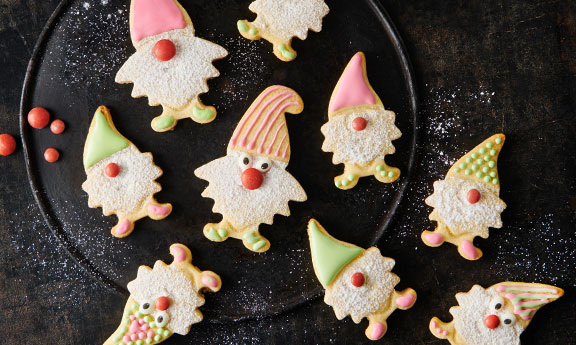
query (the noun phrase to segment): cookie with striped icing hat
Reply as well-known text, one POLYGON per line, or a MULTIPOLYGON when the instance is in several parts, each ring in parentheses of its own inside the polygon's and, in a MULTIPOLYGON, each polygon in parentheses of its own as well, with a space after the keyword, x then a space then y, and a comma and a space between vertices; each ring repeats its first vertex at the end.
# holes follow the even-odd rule
POLYGON ((429 217, 432 220, 437 221, 437 228, 433 231, 424 231, 421 236, 424 243, 432 247, 437 247, 446 242, 456 245, 461 256, 469 260, 477 260, 481 258, 483 252, 474 246, 473 241, 475 237, 489 238, 489 227, 502 228, 501 212, 506 208, 506 204, 499 198, 500 186, 500 179, 497 168, 497 160, 505 140, 505 134, 495 134, 484 141, 458 160, 449 170, 444 180, 434 182, 434 193, 425 200, 426 204, 434 208, 429 217))
POLYGON ((537 283, 511 282, 502 282, 485 289, 479 285, 474 285, 469 292, 455 294, 459 305, 449 309, 454 319, 448 323, 440 321, 436 316, 430 320, 429 328, 433 335, 440 339, 446 339, 453 345, 487 345, 520 344, 520 335, 528 326, 537 310, 563 296, 563 289, 554 286, 537 283))

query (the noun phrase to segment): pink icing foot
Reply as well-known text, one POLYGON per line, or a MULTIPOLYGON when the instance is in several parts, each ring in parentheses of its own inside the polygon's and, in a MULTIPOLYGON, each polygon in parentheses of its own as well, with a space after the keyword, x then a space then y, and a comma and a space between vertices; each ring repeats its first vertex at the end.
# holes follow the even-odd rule
POLYGON ((214 288, 218 286, 218 282, 217 279, 209 275, 207 275, 202 277, 202 283, 207 286, 212 287, 214 288))
POLYGON ((463 240, 460 245, 460 248, 463 254, 467 257, 474 260, 478 258, 479 257, 479 253, 478 251, 472 243, 472 242, 467 240, 463 240))
POLYGON ((120 235, 122 235, 129 231, 131 227, 131 222, 127 219, 125 219, 116 226, 115 230, 115 234, 120 235))
POLYGON ((384 334, 386 331, 386 327, 384 324, 377 322, 374 326, 372 330, 371 337, 374 340, 380 339, 384 334))
POLYGON ((401 308, 408 308, 412 306, 415 300, 415 296, 411 293, 409 293, 405 295, 397 298, 396 300, 396 304, 401 308))
POLYGON ((148 212, 153 215, 158 216, 166 216, 170 213, 171 209, 169 206, 164 206, 152 204, 151 204, 149 205, 148 206, 148 212))
POLYGON ((425 234, 424 237, 426 241, 427 242, 432 245, 439 245, 443 243, 444 242, 444 238, 443 235, 436 233, 428 233, 430 234, 425 234))

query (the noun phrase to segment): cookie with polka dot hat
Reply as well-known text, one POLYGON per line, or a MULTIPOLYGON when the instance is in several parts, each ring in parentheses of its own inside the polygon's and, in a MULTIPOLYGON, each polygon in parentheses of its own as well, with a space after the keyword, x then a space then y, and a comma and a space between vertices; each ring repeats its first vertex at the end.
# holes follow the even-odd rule
POLYGON ((385 162, 385 156, 396 152, 392 141, 401 137, 401 132, 395 125, 395 112, 386 109, 368 81, 365 57, 362 52, 358 52, 351 59, 340 78, 331 96, 328 113, 328 122, 321 127, 321 131, 325 137, 322 150, 326 152, 333 152, 333 164, 344 164, 344 173, 334 178, 335 186, 344 190, 353 188, 358 182, 360 177, 373 176, 379 181, 385 183, 392 183, 400 177, 400 169, 388 166, 385 162))
POLYGON ((291 47, 291 42, 294 37, 305 40, 309 30, 316 32, 320 32, 322 28, 322 19, 329 13, 329 9, 324 0, 256 0, 249 5, 249 9, 258 15, 252 23, 245 20, 239 20, 236 24, 241 35, 246 38, 252 40, 258 40, 263 38, 273 44, 273 51, 276 57, 283 61, 291 61, 295 59, 297 54, 295 50, 291 47))
POLYGON ((162 105, 163 111, 161 115, 153 119, 151 124, 153 129, 158 132, 173 130, 179 120, 189 118, 199 123, 207 123, 215 120, 216 112, 214 107, 204 105, 200 99, 200 94, 206 93, 209 89, 205 80, 219 76, 219 71, 211 64, 215 60, 223 58, 228 54, 223 47, 195 36, 195 31, 189 15, 176 0, 132 0, 130 10, 130 31, 132 42, 137 51, 122 65, 115 78, 117 83, 133 83, 132 97, 148 97, 148 103, 152 106, 162 105))
POLYGON ((162 170, 154 164, 152 153, 141 153, 137 147, 120 133, 114 125, 109 109, 101 105, 96 111, 90 126, 84 149, 83 162, 87 178, 81 187, 88 195, 88 205, 92 208, 102 207, 103 215, 108 216, 116 213, 119 222, 111 229, 112 235, 120 238, 128 236, 132 233, 136 221, 145 217, 149 217, 155 220, 163 219, 171 213, 172 207, 171 203, 159 204, 153 195, 161 190, 161 186, 155 180, 162 175, 162 170))
POLYGON ((359 323, 363 318, 368 318, 369 325, 365 332, 366 336, 372 340, 377 340, 383 337, 387 330, 387 318, 397 309, 406 310, 412 307, 416 300, 416 292, 410 288, 400 291, 394 289, 401 279, 391 271, 396 263, 393 259, 382 256, 378 248, 374 247, 366 249, 335 239, 315 219, 311 219, 308 224, 308 231, 313 265, 316 275, 325 290, 324 301, 334 309, 336 317, 340 320, 349 315, 355 323, 359 323))
POLYGON ((435 337, 448 340, 451 345, 485 345, 520 344, 520 334, 526 329, 535 313, 543 306, 560 298, 563 294, 563 290, 553 286, 543 284, 516 282, 502 282, 486 289, 479 285, 474 285, 469 292, 455 294, 459 305, 449 309, 454 321, 447 323, 441 321, 436 317, 432 318, 429 325, 430 330, 435 337))
POLYGON ((170 248, 170 252, 174 259, 170 266, 159 260, 152 267, 140 266, 137 273, 137 278, 127 284, 130 295, 124 309, 122 320, 118 328, 106 341, 103 345, 131 345, 158 344, 166 340, 174 334, 186 335, 189 331, 191 326, 203 320, 203 314, 197 309, 205 303, 203 292, 216 292, 220 290, 222 284, 221 279, 216 273, 209 271, 202 271, 191 264, 192 257, 189 249, 184 244, 173 244, 170 248))
POLYGON ((426 204, 434 208, 429 217, 432 220, 437 221, 437 228, 433 231, 424 231, 421 237, 425 244, 432 247, 436 247, 448 242, 456 245, 461 256, 469 260, 476 260, 482 257, 482 251, 473 245, 473 241, 476 236, 489 238, 489 227, 502 228, 501 212, 506 208, 506 204, 499 198, 500 184, 497 167, 497 159, 505 140, 505 134, 494 134, 457 161, 448 172, 445 179, 434 182, 434 193, 425 200, 426 204))
POLYGON ((259 224, 272 224, 275 213, 290 216, 289 200, 304 202, 307 198, 306 193, 295 178, 286 169, 291 155, 289 136, 284 113, 299 114, 303 109, 303 101, 294 90, 284 86, 275 85, 267 88, 258 96, 243 116, 236 128, 229 143, 226 156, 214 160, 196 169, 194 173, 198 177, 210 183, 201 196, 214 199, 213 212, 223 214, 222 222, 206 224, 203 230, 205 237, 212 241, 219 242, 224 241, 230 237, 242 240, 245 247, 254 252, 264 252, 270 248, 270 242, 259 233, 259 224))

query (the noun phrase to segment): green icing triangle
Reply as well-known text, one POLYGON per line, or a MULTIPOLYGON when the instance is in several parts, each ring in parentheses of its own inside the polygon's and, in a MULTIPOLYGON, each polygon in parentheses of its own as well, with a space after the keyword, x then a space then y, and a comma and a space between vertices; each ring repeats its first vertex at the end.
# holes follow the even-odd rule
POLYGON ((105 115, 99 110, 94 114, 93 125, 89 133, 85 144, 84 157, 83 161, 85 169, 87 169, 103 159, 127 147, 131 143, 111 127, 105 115))
POLYGON ((308 228, 313 262, 317 276, 323 286, 326 287, 330 285, 340 271, 350 262, 364 251, 362 248, 344 244, 338 241, 325 232, 319 229, 315 221, 311 221, 308 228))

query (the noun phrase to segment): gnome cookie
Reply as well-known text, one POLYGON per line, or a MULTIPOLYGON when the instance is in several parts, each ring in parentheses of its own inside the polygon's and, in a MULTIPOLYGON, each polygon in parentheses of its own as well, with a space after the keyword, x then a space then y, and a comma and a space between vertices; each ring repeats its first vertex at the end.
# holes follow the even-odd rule
POLYGON ((147 266, 140 266, 136 279, 128 283, 128 288, 130 295, 125 307, 121 324, 103 345, 131 345, 158 344, 169 338, 174 333, 186 335, 189 331, 191 325, 202 321, 204 315, 197 309, 206 302, 201 292, 205 291, 218 292, 221 287, 221 278, 212 271, 201 271, 190 263, 192 258, 189 248, 181 244, 173 244, 169 249, 174 258, 173 264, 167 265, 158 259, 152 269, 147 266))
POLYGON ((190 17, 176 0, 131 0, 130 23, 131 38, 136 51, 124 64, 116 75, 116 83, 134 83, 132 94, 134 98, 146 96, 151 106, 163 105, 163 113, 152 120, 152 128, 158 132, 172 130, 179 119, 190 118, 199 123, 210 123, 217 115, 214 107, 203 105, 198 96, 208 91, 206 80, 218 76, 220 72, 212 66, 212 61, 225 57, 228 53, 224 48, 211 42, 196 37, 190 17))
POLYGON ((344 190, 353 188, 361 177, 373 175, 379 182, 391 183, 400 177, 400 169, 387 166, 384 160, 385 155, 395 153, 392 141, 401 137, 401 133, 395 125, 395 113, 385 109, 381 101, 369 83, 366 72, 365 55, 360 51, 351 59, 336 86, 331 97, 328 116, 329 121, 320 128, 325 137, 322 150, 326 152, 333 152, 333 164, 339 164, 344 163, 344 173, 334 179, 336 187, 344 190))
POLYGON ((301 202, 307 199, 306 194, 294 177, 286 170, 290 157, 290 145, 284 112, 299 114, 303 109, 303 103, 299 95, 293 90, 284 86, 271 86, 262 92, 244 115, 235 130, 228 146, 227 155, 204 165, 195 170, 196 176, 210 183, 201 196, 216 200, 212 211, 223 214, 223 219, 219 224, 209 223, 204 228, 204 235, 210 240, 220 242, 230 237, 241 239, 247 248, 256 252, 263 252, 269 250, 270 242, 259 233, 258 228, 261 223, 272 224, 274 215, 278 213, 288 217, 290 213, 288 202, 292 200, 301 202))
POLYGON ((256 19, 250 23, 245 20, 241 20, 237 22, 238 29, 242 36, 251 40, 257 40, 263 38, 272 43, 274 53, 280 60, 287 61, 295 60, 296 52, 291 46, 291 42, 294 36, 305 41, 309 29, 315 32, 320 32, 322 28, 322 19, 329 13, 329 9, 323 0, 256 0, 249 5, 249 9, 258 15, 256 19))
POLYGON ((457 161, 448 172, 444 180, 434 182, 434 193, 425 200, 426 204, 435 208, 428 217, 438 222, 437 228, 433 231, 424 231, 421 236, 425 244, 429 246, 436 247, 446 242, 456 245, 461 256, 469 260, 478 260, 482 255, 482 251, 473 245, 473 239, 477 236, 484 238, 489 238, 489 227, 502 228, 501 213, 507 205, 499 198, 500 187, 497 169, 497 159, 506 137, 502 134, 496 134, 483 142, 457 161))
POLYGON ((135 221, 147 216, 158 221, 168 216, 172 210, 172 204, 159 204, 154 198, 154 194, 160 191, 161 187, 155 180, 162 175, 162 170, 153 163, 152 153, 141 153, 136 146, 118 132, 113 123, 108 109, 104 106, 100 106, 96 111, 89 130, 84 149, 83 161, 87 179, 82 185, 82 189, 88 193, 88 204, 90 208, 102 207, 104 215, 116 214, 119 220, 110 232, 116 237, 126 237, 133 231, 135 221))
POLYGON ((372 247, 366 250, 351 244, 334 239, 315 219, 311 219, 308 225, 308 232, 314 269, 317 276, 325 290, 324 302, 333 307, 336 317, 340 320, 349 315, 356 324, 366 317, 370 321, 365 333, 370 340, 379 340, 387 331, 387 318, 397 309, 407 310, 412 307, 416 300, 416 292, 409 288, 399 293, 394 288, 401 280, 391 271, 395 263, 393 259, 382 256, 378 248, 372 247))
POLYGON ((454 319, 449 323, 445 323, 434 317, 431 321, 429 327, 431 332, 438 338, 447 340, 453 345, 520 345, 520 334, 526 329, 537 310, 543 306, 563 296, 563 289, 548 285, 531 283, 503 282, 486 289, 475 284, 469 292, 455 294, 459 305, 449 309, 454 319))

